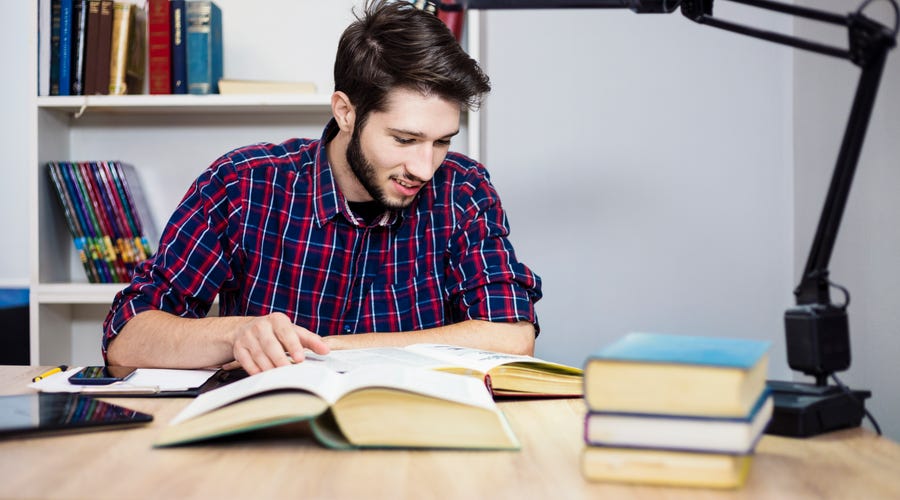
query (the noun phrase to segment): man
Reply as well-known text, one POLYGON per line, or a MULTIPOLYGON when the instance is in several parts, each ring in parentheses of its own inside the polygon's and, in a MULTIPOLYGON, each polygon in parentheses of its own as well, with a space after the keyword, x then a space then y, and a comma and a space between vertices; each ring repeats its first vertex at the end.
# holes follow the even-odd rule
POLYGON ((331 102, 333 115, 320 140, 292 139, 280 144, 259 144, 234 150, 215 161, 191 187, 164 230, 157 254, 137 270, 131 284, 118 294, 104 325, 103 353, 110 365, 185 368, 240 364, 249 374, 303 360, 305 348, 324 355, 331 349, 377 346, 401 346, 419 342, 449 343, 504 352, 532 354, 537 331, 534 304, 541 296, 539 277, 517 260, 508 239, 507 219, 483 165, 449 150, 451 138, 458 133, 461 109, 477 106, 490 87, 488 79, 438 18, 401 3, 375 2, 342 34, 335 62, 335 89, 331 102), (217 295, 221 317, 205 317, 217 295))

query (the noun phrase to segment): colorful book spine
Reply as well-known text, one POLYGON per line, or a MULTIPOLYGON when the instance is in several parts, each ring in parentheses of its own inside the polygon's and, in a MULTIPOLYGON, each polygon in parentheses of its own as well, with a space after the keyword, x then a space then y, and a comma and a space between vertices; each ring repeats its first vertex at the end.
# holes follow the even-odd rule
POLYGON ((86 51, 87 21, 88 11, 87 4, 87 0, 76 0, 74 4, 74 30, 72 56, 72 74, 71 95, 84 95, 84 67, 86 51))
POLYGON ((73 20, 74 8, 73 0, 61 0, 60 9, 59 62, 58 76, 59 80, 58 85, 58 95, 70 95, 71 91, 72 73, 73 20))
POLYGON ((149 0, 147 17, 148 29, 148 54, 149 88, 150 94, 172 94, 171 66, 171 49, 169 0, 149 0))
POLYGON ((50 80, 50 84, 49 95, 59 95, 60 89, 59 85, 60 61, 60 40, 61 18, 61 0, 51 0, 51 5, 50 49, 50 66, 49 70, 50 80))
POLYGON ((171 49, 171 86, 173 94, 184 94, 188 93, 187 69, 187 26, 185 18, 185 0, 170 0, 171 49))
POLYGON ((187 5, 186 15, 187 27, 187 68, 188 94, 218 94, 218 82, 223 74, 222 33, 222 17, 220 8, 213 1, 189 1, 187 5))

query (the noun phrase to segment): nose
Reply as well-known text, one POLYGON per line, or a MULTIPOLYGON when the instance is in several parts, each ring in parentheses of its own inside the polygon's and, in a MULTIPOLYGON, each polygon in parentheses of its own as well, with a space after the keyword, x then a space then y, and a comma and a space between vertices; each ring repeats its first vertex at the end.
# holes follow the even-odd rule
MULTIPOLYGON (((406 164, 406 171, 409 176, 419 181, 426 182, 431 179, 436 168, 437 153, 434 147, 429 143, 423 143, 414 149, 413 155, 409 159, 406 164)), ((442 156, 439 160, 443 160, 442 156)))

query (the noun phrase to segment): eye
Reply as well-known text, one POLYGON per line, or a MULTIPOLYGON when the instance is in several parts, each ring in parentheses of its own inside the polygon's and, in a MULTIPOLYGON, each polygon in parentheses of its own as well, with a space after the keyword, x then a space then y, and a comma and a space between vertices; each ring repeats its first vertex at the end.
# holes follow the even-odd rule
POLYGON ((397 136, 394 136, 394 140, 398 143, 402 145, 412 144, 415 140, 413 139, 405 138, 397 136))
POLYGON ((441 140, 434 141, 436 145, 444 147, 449 147, 451 143, 451 139, 441 139, 441 140))

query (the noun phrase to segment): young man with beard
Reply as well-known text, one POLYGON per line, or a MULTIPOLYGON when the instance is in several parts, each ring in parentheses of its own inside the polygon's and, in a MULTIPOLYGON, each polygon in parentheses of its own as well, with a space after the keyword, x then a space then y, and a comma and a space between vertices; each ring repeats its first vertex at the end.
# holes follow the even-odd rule
POLYGON ((240 364, 250 374, 304 359, 304 348, 323 355, 333 349, 378 346, 400 346, 421 342, 447 343, 504 352, 532 354, 537 331, 534 304, 541 296, 539 277, 517 260, 508 238, 507 219, 483 165, 449 150, 451 139, 458 133, 461 110, 475 107, 490 89, 489 80, 437 17, 400 3, 374 2, 342 35, 335 62, 335 89, 331 101, 333 116, 320 139, 292 139, 280 144, 258 144, 231 151, 214 162, 194 183, 166 226, 157 254, 138 269, 130 285, 117 295, 104 325, 103 353, 110 365, 185 368, 240 364), (205 317, 217 295, 221 317, 205 317))

